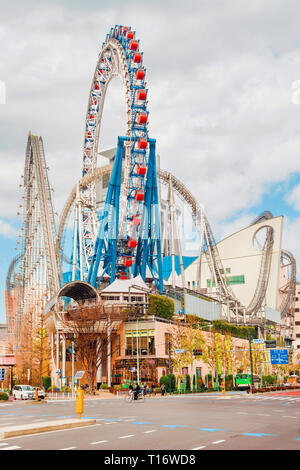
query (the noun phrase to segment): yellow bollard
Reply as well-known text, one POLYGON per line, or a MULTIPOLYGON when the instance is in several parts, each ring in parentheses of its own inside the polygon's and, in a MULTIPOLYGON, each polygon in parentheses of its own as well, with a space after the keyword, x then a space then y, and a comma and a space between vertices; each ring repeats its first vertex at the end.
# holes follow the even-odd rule
POLYGON ((35 400, 38 401, 38 388, 35 388, 35 400))
POLYGON ((79 420, 80 418, 81 420, 81 416, 84 410, 84 392, 81 388, 80 386, 79 386, 76 392, 76 413, 78 413, 79 420))
POLYGON ((224 379, 221 384, 222 395, 224 396, 226 391, 225 388, 225 384, 224 379))

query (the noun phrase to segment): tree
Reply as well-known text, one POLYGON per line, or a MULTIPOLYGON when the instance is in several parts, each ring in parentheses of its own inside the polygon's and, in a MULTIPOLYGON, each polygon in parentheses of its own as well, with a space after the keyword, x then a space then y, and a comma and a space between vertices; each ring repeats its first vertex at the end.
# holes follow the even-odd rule
POLYGON ((65 313, 63 321, 64 333, 73 338, 76 357, 82 368, 86 372, 89 386, 91 393, 95 393, 97 368, 106 360, 110 354, 108 350, 108 346, 111 342, 112 336, 117 329, 119 324, 128 314, 128 310, 116 305, 106 305, 99 302, 92 304, 82 304, 75 308, 71 308, 65 313))
POLYGON ((42 309, 42 302, 40 302, 40 310, 38 313, 31 310, 26 313, 22 319, 18 341, 18 349, 16 349, 16 367, 15 367, 19 382, 28 383, 35 385, 43 386, 43 376, 50 374, 49 373, 49 364, 48 357, 50 357, 50 351, 47 332, 45 325, 45 320, 42 309))
POLYGON ((171 341, 172 349, 172 364, 180 380, 183 376, 182 371, 183 367, 192 366, 194 361, 193 350, 196 349, 201 349, 205 346, 205 341, 202 332, 198 328, 194 327, 192 323, 187 323, 183 324, 178 321, 175 325, 170 326, 171 341), (182 349, 185 351, 182 353, 176 353, 175 350, 177 349, 182 349))
POLYGON ((174 314, 175 308, 173 300, 168 298, 168 297, 160 295, 149 295, 149 312, 148 310, 149 315, 153 315, 159 317, 168 319, 172 319, 172 318, 174 314))

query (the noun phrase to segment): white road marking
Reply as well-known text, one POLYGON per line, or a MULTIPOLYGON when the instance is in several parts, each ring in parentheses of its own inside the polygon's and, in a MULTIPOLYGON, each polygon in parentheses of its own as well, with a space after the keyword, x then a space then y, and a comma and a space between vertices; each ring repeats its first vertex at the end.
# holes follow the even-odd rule
POLYGON ((147 430, 149 431, 144 431, 144 433, 152 433, 158 431, 156 430, 147 430))
POLYGON ((70 447, 61 449, 59 450, 69 450, 76 449, 76 447, 70 447))
POLYGON ((298 419, 298 417, 292 416, 283 416, 281 417, 291 418, 298 419))
POLYGON ((244 412, 235 412, 238 414, 248 415, 250 413, 244 412))
POLYGON ((119 437, 121 439, 129 438, 130 437, 134 437, 134 435, 128 435, 119 437))
POLYGON ((89 444, 94 445, 104 443, 109 442, 106 440, 101 440, 103 441, 98 441, 92 442, 89 444))
POLYGON ((200 446, 198 447, 190 449, 192 450, 199 450, 204 448, 207 446, 200 446))
POLYGON ((225 442, 225 440, 220 440, 212 442, 212 444, 217 444, 223 442, 225 442))
POLYGON ((259 416, 272 416, 269 414, 264 414, 260 413, 262 414, 256 414, 259 416))
POLYGON ((8 445, 8 443, 0 443, 0 446, 4 446, 8 445))

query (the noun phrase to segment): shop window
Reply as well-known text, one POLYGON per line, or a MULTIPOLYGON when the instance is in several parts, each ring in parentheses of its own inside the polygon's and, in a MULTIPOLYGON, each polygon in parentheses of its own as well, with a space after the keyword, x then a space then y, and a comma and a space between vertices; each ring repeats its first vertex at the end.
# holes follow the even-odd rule
POLYGON ((120 335, 116 335, 116 343, 115 341, 116 347, 116 355, 118 358, 121 354, 120 347, 120 335))
POLYGON ((137 346, 139 346, 139 356, 155 355, 155 341, 154 330, 143 330, 139 331, 139 335, 137 337, 136 330, 131 331, 125 331, 125 355, 130 356, 137 356, 137 346))

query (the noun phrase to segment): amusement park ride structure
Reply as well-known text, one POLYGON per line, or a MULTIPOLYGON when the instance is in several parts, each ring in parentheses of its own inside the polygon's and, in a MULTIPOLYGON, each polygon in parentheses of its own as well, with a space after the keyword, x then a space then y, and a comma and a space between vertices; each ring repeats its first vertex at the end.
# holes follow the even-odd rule
MULTIPOLYGON (((12 290, 18 288, 21 293, 18 303, 16 324, 20 324, 23 314, 31 308, 38 310, 40 299, 44 298, 44 306, 55 297, 64 285, 62 269, 63 263, 68 263, 72 273, 71 285, 77 285, 77 293, 84 284, 100 290, 104 282, 134 278, 139 275, 145 280, 151 274, 153 287, 158 293, 164 294, 162 265, 163 255, 170 254, 172 258, 172 287, 175 288, 175 255, 179 256, 182 291, 186 288, 182 252, 180 245, 174 197, 179 197, 190 210, 194 224, 199 234, 199 279, 201 272, 201 257, 205 256, 216 288, 215 299, 227 305, 237 322, 253 322, 263 305, 269 278, 273 240, 273 229, 267 223, 272 214, 265 212, 252 223, 265 221, 266 235, 262 250, 260 272, 253 298, 248 306, 242 305, 227 281, 213 233, 202 207, 184 184, 169 172, 156 167, 156 141, 148 135, 148 107, 143 56, 134 32, 129 27, 115 26, 106 37, 99 55, 89 94, 85 125, 81 179, 75 185, 64 206, 56 233, 56 228, 42 139, 29 134, 25 163, 22 237, 22 247, 18 256, 13 260, 8 272, 7 281, 8 299, 12 290), (116 153, 113 164, 97 168, 97 160, 102 114, 107 87, 114 76, 119 76, 125 87, 126 119, 127 126, 125 135, 118 137, 116 153), (64 251, 64 232, 67 220, 75 209, 72 255, 69 261, 64 251), (103 210, 99 211, 96 204, 96 183, 109 175, 110 179, 103 210), (161 239, 159 184, 167 186, 167 216, 161 239)), ((280 309, 283 317, 287 315, 293 298, 296 280, 295 258, 287 251, 282 251, 281 255, 283 263, 289 271, 289 277, 282 291, 283 299, 280 309)))

